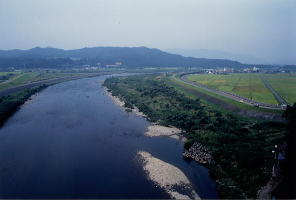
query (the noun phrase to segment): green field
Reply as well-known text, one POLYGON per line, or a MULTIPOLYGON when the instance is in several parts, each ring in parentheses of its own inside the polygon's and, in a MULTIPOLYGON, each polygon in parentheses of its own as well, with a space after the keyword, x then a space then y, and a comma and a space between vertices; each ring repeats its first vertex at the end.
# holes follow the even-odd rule
POLYGON ((295 73, 293 74, 271 74, 265 75, 266 80, 268 80, 272 87, 277 91, 280 96, 286 100, 289 104, 293 105, 296 101, 296 75, 295 73))
POLYGON ((19 74, 19 72, 0 72, 0 83, 3 83, 11 79, 19 74))
POLYGON ((278 104, 272 93, 266 87, 260 77, 265 77, 279 94, 290 103, 296 100, 295 98, 296 96, 296 75, 294 74, 243 74, 239 74, 217 75, 207 74, 191 75, 187 78, 190 80, 210 87, 216 89, 237 94, 244 97, 260 102, 271 104, 278 104))
POLYGON ((71 77, 83 75, 83 73, 73 73, 53 72, 43 72, 37 71, 35 72, 0 72, 0 76, 4 76, 11 73, 12 74, 7 80, 0 82, 0 90, 11 88, 16 86, 25 84, 33 82, 38 81, 49 79, 59 78, 66 77, 71 77))

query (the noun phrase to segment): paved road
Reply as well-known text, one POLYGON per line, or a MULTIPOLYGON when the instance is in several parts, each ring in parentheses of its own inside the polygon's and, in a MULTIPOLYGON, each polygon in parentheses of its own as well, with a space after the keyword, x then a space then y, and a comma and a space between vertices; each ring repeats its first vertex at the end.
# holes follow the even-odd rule
POLYGON ((188 80, 188 78, 187 77, 191 74, 185 74, 180 76, 180 80, 186 83, 187 84, 197 87, 198 87, 207 91, 210 92, 226 97, 231 99, 248 105, 264 108, 268 109, 281 110, 285 110, 285 107, 280 105, 267 104, 255 101, 235 94, 219 90, 214 89, 198 83, 188 80))
POLYGON ((34 87, 43 85, 44 84, 51 84, 64 81, 72 80, 77 79, 90 77, 102 75, 100 74, 93 74, 89 75, 85 75, 72 77, 66 77, 50 79, 33 82, 18 86, 11 88, 5 89, 0 91, 0 97, 14 93, 22 90, 34 87))

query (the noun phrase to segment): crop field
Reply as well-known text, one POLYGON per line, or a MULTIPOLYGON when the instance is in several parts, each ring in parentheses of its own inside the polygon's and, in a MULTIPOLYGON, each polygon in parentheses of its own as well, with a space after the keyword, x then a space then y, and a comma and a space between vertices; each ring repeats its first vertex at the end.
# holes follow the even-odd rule
MULTIPOLYGON (((1 90, 14 87, 20 85, 26 84, 31 82, 49 79, 65 77, 71 77, 81 75, 80 73, 54 73, 34 72, 18 72, 20 73, 16 73, 12 76, 7 79, 7 80, 0 82, 0 90, 1 90)), ((0 72, 4 75, 9 74, 11 73, 5 72, 0 72)))
POLYGON ((197 75, 191 75, 187 78, 190 80, 207 86, 216 89, 237 94, 244 97, 260 102, 270 104, 278 104, 277 100, 275 99, 273 95, 263 82, 261 77, 264 77, 281 96, 289 103, 296 101, 296 74, 234 74, 222 75, 202 74, 197 75))
POLYGON ((30 82, 32 79, 38 75, 38 73, 30 72, 26 73, 21 73, 17 75, 16 75, 8 80, 2 83, 0 83, 0 90, 3 89, 9 88, 12 87, 23 84, 30 82))
POLYGON ((281 97, 285 99, 288 103, 292 105, 293 104, 296 102, 296 75, 295 73, 293 74, 271 74, 265 75, 265 78, 277 92, 281 97))
POLYGON ((0 72, 0 76, 3 76, 11 74, 18 74, 20 72, 0 72))
POLYGON ((2 83, 9 80, 10 79, 11 79, 20 73, 18 72, 0 72, 0 83, 2 83))

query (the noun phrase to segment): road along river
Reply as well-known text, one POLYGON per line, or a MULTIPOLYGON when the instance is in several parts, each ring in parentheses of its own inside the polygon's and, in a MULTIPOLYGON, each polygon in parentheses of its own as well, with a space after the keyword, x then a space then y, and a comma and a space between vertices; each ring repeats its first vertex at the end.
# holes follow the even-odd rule
POLYGON ((188 78, 189 74, 184 74, 186 75, 181 75, 180 80, 186 83, 187 84, 200 88, 209 92, 223 96, 236 101, 242 103, 249 105, 263 108, 267 109, 280 110, 285 110, 286 106, 285 104, 283 105, 265 104, 267 103, 258 102, 245 97, 243 97, 233 93, 223 91, 208 87, 208 86, 200 84, 196 82, 190 81, 188 78))
POLYGON ((126 112, 120 107, 114 104, 101 85, 107 76, 102 76, 65 82, 51 86, 45 89, 23 105, 20 110, 11 117, 0 130, 0 198, 173 198, 217 198, 216 184, 209 176, 207 169, 193 161, 184 160, 182 156, 183 142, 174 138, 162 136, 152 137, 145 134, 150 124, 145 118, 126 112))

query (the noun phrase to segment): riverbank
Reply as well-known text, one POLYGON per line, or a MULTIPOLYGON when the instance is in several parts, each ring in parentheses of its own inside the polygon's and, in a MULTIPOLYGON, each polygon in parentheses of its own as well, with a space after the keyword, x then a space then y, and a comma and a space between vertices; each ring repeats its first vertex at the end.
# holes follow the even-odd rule
POLYGON ((156 123, 151 123, 151 124, 148 128, 147 132, 145 134, 146 136, 151 137, 165 136, 168 137, 178 140, 181 140, 182 142, 186 142, 186 138, 181 134, 185 132, 175 127, 168 127, 159 125, 156 123))
POLYGON ((178 168, 157 158, 153 157, 150 153, 141 151, 139 151, 137 155, 138 155, 141 161, 142 161, 143 167, 149 179, 167 192, 172 198, 177 199, 201 199, 193 188, 191 183, 184 173, 178 168), (182 188, 180 193, 180 190, 175 190, 178 188, 182 188))
MULTIPOLYGON (((148 126, 148 130, 145 133, 146 136, 151 137, 166 136, 174 139, 179 140, 185 143, 187 140, 185 136, 185 131, 172 126, 171 127, 159 125, 158 123, 152 123, 148 126)), ((194 160, 200 164, 207 165, 212 164, 213 160, 212 156, 209 152, 205 147, 198 143, 194 143, 189 149, 184 149, 183 156, 183 157, 188 158, 194 160)), ((115 104, 126 110, 130 108, 125 107, 125 102, 120 99, 119 97, 115 96, 113 96, 111 92, 110 90, 109 92, 107 88, 105 88, 105 92, 112 100, 115 104)), ((148 119, 147 115, 146 115, 142 112, 140 112, 138 108, 134 106, 132 110, 131 108, 131 112, 139 116, 140 116, 144 117, 148 119)))
MULTIPOLYGON (((172 197, 165 190, 149 179, 145 170, 142 158, 136 154, 140 151, 150 152, 151 156, 170 164, 182 170, 201 198, 217 199, 217 194, 215 188, 215 182, 209 178, 208 170, 194 162, 188 162, 181 157, 183 146, 181 142, 164 136, 150 137, 144 135, 149 124, 144 118, 126 112, 112 102, 110 98, 106 96, 101 85, 106 77, 97 77, 93 78, 65 82, 51 86, 41 92, 15 113, 0 130, 1 164, 2 171, 0 188, 1 198, 49 198, 53 197, 60 198, 71 198, 75 197, 83 199, 89 198, 98 199, 168 199, 172 197)), ((187 195, 178 187, 173 189, 181 194, 187 195)))
MULTIPOLYGON (((184 136, 181 134, 185 132, 184 131, 175 127, 171 127, 159 125, 158 123, 154 123, 150 122, 152 123, 148 126, 148 130, 145 133, 146 136, 151 137, 165 136, 168 137, 185 142, 186 140, 185 136, 184 136)), ((105 90, 106 95, 110 97, 113 102, 114 103, 123 109, 134 114, 145 118, 149 120, 149 118, 142 112, 140 112, 138 108, 134 106, 133 107, 132 109, 125 106, 125 102, 118 97, 112 95, 111 91, 108 91, 108 89, 106 87, 105 90)))
POLYGON ((141 111, 147 115, 150 121, 169 127, 175 127, 186 132, 186 136, 187 140, 184 147, 190 152, 185 153, 185 156, 205 163, 209 163, 209 159, 208 152, 212 157, 211 165, 205 164, 210 170, 211 175, 217 180, 219 193, 222 198, 255 198, 257 193, 258 189, 265 185, 270 176, 273 156, 271 153, 272 148, 284 138, 284 134, 286 130, 285 124, 274 122, 252 120, 239 118, 233 115, 208 107, 199 100, 186 97, 183 93, 178 91, 166 84, 165 80, 165 76, 147 75, 138 76, 120 77, 115 77, 107 79, 103 84, 114 94, 122 99, 129 108, 138 107, 141 111), (195 158, 203 155, 204 159, 197 159, 195 158))
POLYGON ((10 95, 0 97, 0 126, 1 128, 8 119, 10 117, 28 100, 34 95, 42 90, 48 86, 45 85, 41 85, 43 86, 33 87, 35 88, 26 89, 22 91, 14 93, 10 95))
POLYGON ((141 116, 147 118, 147 114, 146 116, 143 112, 140 112, 138 108, 133 106, 133 108, 130 108, 126 107, 126 103, 119 98, 119 97, 112 95, 111 91, 107 91, 109 90, 106 88, 104 88, 104 90, 107 96, 109 96, 114 103, 124 109, 128 112, 131 112, 139 116, 141 116))
MULTIPOLYGON (((143 168, 147 175, 149 179, 155 183, 159 187, 165 190, 172 198, 177 199, 201 199, 193 188, 191 183, 184 173, 180 169, 153 156, 147 152, 139 151, 137 155, 140 161, 142 162, 143 168), (177 188, 182 188, 183 193, 175 189, 177 188)), ((186 141, 186 138, 181 134, 185 132, 175 127, 169 127, 160 125, 156 123, 151 123, 148 128, 144 135, 148 137, 168 137, 184 142, 186 141)), ((144 113, 140 112, 138 108, 134 106, 132 109, 126 107, 124 102, 119 97, 111 95, 113 94, 105 87, 105 93, 113 102, 115 104, 125 110, 130 109, 130 112, 142 117, 148 118, 144 113)), ((191 158, 194 159, 194 157, 191 158)))
POLYGON ((202 145, 198 143, 194 143, 190 148, 183 153, 183 157, 192 159, 201 164, 206 165, 213 164, 214 161, 213 160, 212 156, 206 148, 202 145))

